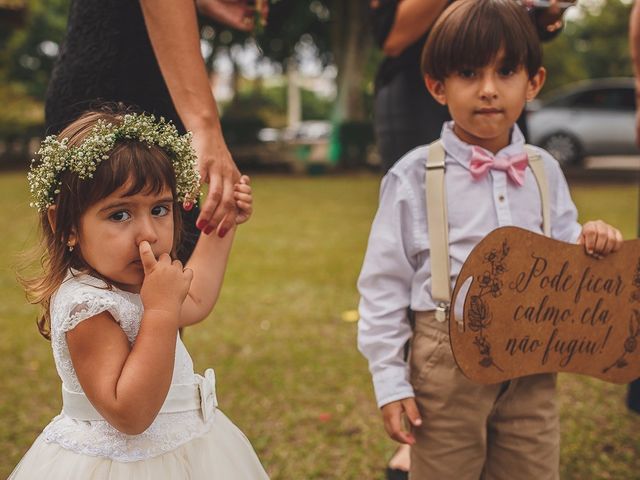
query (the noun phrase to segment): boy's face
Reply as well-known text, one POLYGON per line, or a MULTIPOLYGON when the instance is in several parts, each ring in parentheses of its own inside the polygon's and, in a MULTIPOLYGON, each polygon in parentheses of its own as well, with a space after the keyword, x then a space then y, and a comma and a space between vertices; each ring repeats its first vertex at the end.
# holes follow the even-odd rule
POLYGON ((542 68, 530 79, 525 68, 521 65, 514 70, 503 66, 503 56, 501 52, 492 64, 475 70, 471 69, 459 71, 449 76, 442 82, 426 76, 425 82, 430 92, 439 103, 447 105, 454 122, 454 131, 461 140, 472 145, 477 145, 495 153, 510 143, 510 130, 523 110, 526 102, 532 100, 538 93, 544 82, 545 70, 542 68))

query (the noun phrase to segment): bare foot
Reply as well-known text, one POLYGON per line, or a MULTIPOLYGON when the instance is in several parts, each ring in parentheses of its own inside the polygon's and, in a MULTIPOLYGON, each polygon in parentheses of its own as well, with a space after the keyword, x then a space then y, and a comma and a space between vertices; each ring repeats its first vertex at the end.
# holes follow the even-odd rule
POLYGON ((400 470, 408 472, 410 469, 410 446, 406 444, 403 444, 398 447, 388 464, 388 468, 400 470))

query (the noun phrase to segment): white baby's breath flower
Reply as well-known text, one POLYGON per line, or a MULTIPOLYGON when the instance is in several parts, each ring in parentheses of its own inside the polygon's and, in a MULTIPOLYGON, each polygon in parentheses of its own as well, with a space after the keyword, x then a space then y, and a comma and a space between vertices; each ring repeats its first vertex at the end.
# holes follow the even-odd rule
POLYGON ((153 115, 139 114, 125 114, 120 125, 115 125, 104 120, 98 120, 91 132, 78 147, 68 147, 68 138, 59 140, 54 136, 46 137, 37 153, 37 159, 32 160, 28 179, 30 191, 34 200, 30 205, 40 211, 44 211, 55 202, 55 196, 60 193, 61 172, 68 170, 76 173, 80 179, 92 178, 95 171, 101 161, 106 160, 118 141, 126 139, 139 141, 152 145, 157 145, 168 153, 171 159, 176 179, 177 201, 197 200, 200 187, 200 177, 196 167, 196 156, 191 144, 191 133, 180 135, 174 125, 168 122, 162 117, 157 122, 153 115))

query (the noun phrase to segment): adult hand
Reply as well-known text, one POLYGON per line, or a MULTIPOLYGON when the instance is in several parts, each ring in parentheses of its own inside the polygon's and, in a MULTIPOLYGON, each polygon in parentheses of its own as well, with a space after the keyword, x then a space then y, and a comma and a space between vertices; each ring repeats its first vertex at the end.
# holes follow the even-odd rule
MULTIPOLYGON (((562 28, 563 22, 562 16, 567 7, 560 7, 560 0, 549 0, 549 6, 545 8, 540 9, 540 13, 536 17, 537 22, 540 27, 550 33, 552 33, 562 28)), ((575 0, 563 0, 563 4, 567 2, 575 3, 575 0)))
MULTIPOLYGON (((228 1, 222 0, 196 0, 196 5, 198 12, 220 23, 237 30, 248 32, 252 31, 255 27, 255 17, 256 7, 248 5, 247 0, 228 1)), ((262 21, 262 26, 266 25, 266 19, 268 15, 268 2, 262 1, 260 7, 260 17, 262 21)))
POLYGON ((211 234, 215 229, 221 238, 235 225, 236 207, 234 196, 234 185, 240 180, 240 174, 224 142, 222 136, 214 137, 211 132, 194 132, 193 141, 193 146, 198 159, 198 169, 200 173, 202 182, 208 184, 208 191, 202 203, 200 213, 195 225, 205 234, 211 234))
POLYGON ((381 407, 385 429, 389 436, 394 440, 400 443, 411 445, 415 444, 416 441, 414 436, 403 428, 402 421, 403 416, 406 416, 409 422, 413 426, 418 427, 423 424, 414 398, 411 397, 392 402, 381 407))

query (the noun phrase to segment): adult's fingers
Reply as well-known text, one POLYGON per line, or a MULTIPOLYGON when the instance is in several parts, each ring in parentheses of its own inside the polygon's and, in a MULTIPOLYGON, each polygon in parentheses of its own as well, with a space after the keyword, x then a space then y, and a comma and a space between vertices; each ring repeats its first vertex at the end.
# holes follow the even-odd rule
POLYGON ((211 232, 215 226, 211 221, 222 197, 222 177, 218 174, 213 174, 209 179, 209 185, 207 194, 202 204, 201 210, 197 220, 196 226, 207 233, 211 232), (209 232, 206 232, 207 227, 210 227, 209 232))
POLYGON ((217 232, 220 237, 224 237, 229 230, 234 227, 236 212, 236 204, 234 196, 234 190, 233 183, 225 178, 224 185, 224 189, 222 199, 212 218, 212 224, 217 225, 217 232))
POLYGON ((236 212, 234 196, 234 185, 240 177, 239 172, 229 156, 229 165, 225 166, 219 166, 213 165, 209 177, 210 184, 208 193, 197 221, 196 226, 208 235, 216 229, 221 237, 232 228, 236 212))
POLYGON ((152 270, 157 263, 157 262, 150 245, 148 241, 142 241, 139 245, 139 252, 141 261, 145 274, 152 270))

